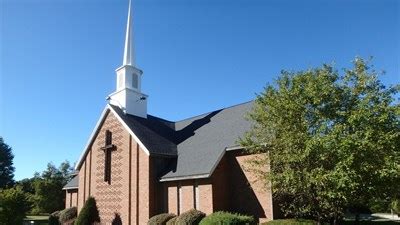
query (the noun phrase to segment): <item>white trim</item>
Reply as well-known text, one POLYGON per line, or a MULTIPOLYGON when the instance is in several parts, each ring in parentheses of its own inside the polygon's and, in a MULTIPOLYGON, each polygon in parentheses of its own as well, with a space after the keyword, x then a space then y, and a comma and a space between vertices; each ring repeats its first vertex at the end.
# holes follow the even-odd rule
POLYGON ((237 145, 239 146, 234 146, 228 147, 224 150, 227 151, 240 150, 244 149, 244 147, 237 145))
POLYGON ((75 189, 79 189, 79 187, 65 187, 67 188, 62 188, 62 190, 68 190, 75 189))
POLYGON ((108 95, 107 98, 111 98, 112 96, 117 94, 121 92, 126 90, 127 91, 131 91, 143 96, 147 98, 150 97, 146 94, 142 93, 137 90, 127 87, 124 87, 124 88, 116 90, 116 91, 108 95))
POLYGON ((150 153, 149 151, 136 135, 133 132, 129 127, 115 111, 108 103, 107 108, 115 115, 118 120, 123 126, 132 136, 134 140, 135 140, 148 156, 150 155, 150 153))
POLYGON ((79 170, 80 167, 83 162, 82 162, 92 142, 94 137, 97 133, 100 127, 100 126, 104 121, 106 117, 105 116, 107 113, 109 109, 108 107, 105 107, 100 117, 100 118, 96 124, 96 125, 90 136, 82 154, 80 156, 78 162, 75 167, 75 170, 79 170))
POLYGON ((182 212, 182 187, 181 182, 178 182, 178 186, 177 188, 178 192, 177 201, 178 207, 177 205, 178 213, 176 214, 180 215, 182 212))
POLYGON ((199 193, 199 187, 198 180, 195 180, 194 183, 194 206, 195 206, 194 208, 198 210, 199 208, 200 210, 199 204, 200 200, 199 193))
POLYGON ((149 157, 150 153, 148 150, 135 134, 132 131, 128 126, 109 104, 107 104, 100 117, 94 129, 91 134, 82 154, 81 155, 75 167, 75 170, 79 170, 79 169, 83 162, 85 156, 89 150, 89 148, 92 143, 95 136, 98 132, 102 124, 106 118, 107 114, 110 110, 117 119, 129 133, 133 138, 149 157))
POLYGON ((160 182, 175 181, 184 180, 193 179, 197 179, 208 178, 210 177, 209 174, 201 174, 201 175, 185 176, 180 177, 164 178, 160 179, 160 182))

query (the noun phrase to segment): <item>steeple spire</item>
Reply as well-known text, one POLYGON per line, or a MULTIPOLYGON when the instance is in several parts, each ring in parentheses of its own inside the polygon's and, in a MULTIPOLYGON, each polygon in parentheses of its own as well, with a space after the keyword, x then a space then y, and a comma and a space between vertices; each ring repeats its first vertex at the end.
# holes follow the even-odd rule
POLYGON ((123 65, 128 65, 135 66, 134 50, 133 39, 133 33, 132 14, 132 5, 131 0, 129 0, 128 16, 127 23, 125 41, 124 53, 123 60, 123 65))
POLYGON ((141 91, 142 71, 136 67, 134 55, 133 30, 132 7, 132 0, 129 0, 129 4, 127 26, 126 31, 124 51, 123 62, 122 66, 116 69, 117 79, 115 92, 111 93, 108 97, 109 103, 119 107, 127 114, 133 115, 145 118, 147 118, 147 100, 148 96, 141 91))

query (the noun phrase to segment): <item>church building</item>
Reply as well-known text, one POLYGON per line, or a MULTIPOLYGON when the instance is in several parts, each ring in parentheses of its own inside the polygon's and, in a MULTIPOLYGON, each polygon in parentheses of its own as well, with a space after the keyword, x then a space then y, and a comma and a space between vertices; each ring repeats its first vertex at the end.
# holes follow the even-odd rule
POLYGON ((246 170, 246 161, 255 156, 246 154, 237 142, 251 126, 251 122, 245 119, 245 114, 252 109, 253 102, 244 103, 174 122, 147 114, 148 95, 144 94, 141 88, 143 73, 135 63, 133 36, 132 7, 130 1, 129 5, 123 64, 116 71, 116 90, 107 97, 108 101, 76 165, 77 174, 64 188, 66 195, 65 208, 76 206, 79 213, 89 195, 96 199, 102 224, 109 224, 118 214, 124 225, 139 224, 147 224, 149 217, 162 213, 170 213, 179 214, 194 208, 208 214, 220 210, 252 215, 262 221, 273 219, 272 197, 271 190, 264 187, 250 170, 246 170))

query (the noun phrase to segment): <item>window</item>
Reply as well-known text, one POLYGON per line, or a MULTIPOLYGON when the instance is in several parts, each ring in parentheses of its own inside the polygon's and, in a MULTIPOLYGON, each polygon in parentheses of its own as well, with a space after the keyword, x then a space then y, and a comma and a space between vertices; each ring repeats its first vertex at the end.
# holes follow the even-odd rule
POLYGON ((138 89, 138 76, 135 74, 133 74, 132 79, 132 87, 136 89, 138 89))
POLYGON ((120 74, 116 77, 118 77, 118 85, 117 89, 122 89, 124 85, 123 86, 124 83, 123 76, 124 75, 120 74))
POLYGON ((106 130, 105 135, 105 145, 102 149, 104 150, 105 157, 104 166, 104 181, 110 184, 111 182, 111 162, 112 150, 113 150, 115 146, 112 143, 112 132, 108 130, 106 130))

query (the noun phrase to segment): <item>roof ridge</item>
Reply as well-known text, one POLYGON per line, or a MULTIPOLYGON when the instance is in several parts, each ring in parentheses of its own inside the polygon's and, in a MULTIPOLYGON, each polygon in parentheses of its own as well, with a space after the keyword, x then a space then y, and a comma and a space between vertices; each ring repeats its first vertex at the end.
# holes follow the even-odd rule
POLYGON ((255 100, 251 100, 244 102, 233 105, 226 107, 218 109, 204 113, 194 116, 193 116, 183 119, 175 121, 172 122, 174 123, 183 122, 183 121, 191 119, 205 115, 212 113, 216 111, 219 111, 232 108, 242 105, 247 104, 254 101, 255 100))

